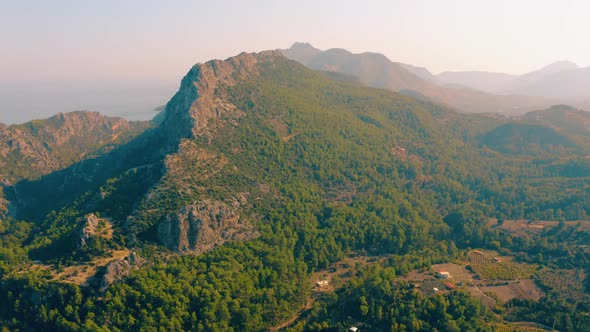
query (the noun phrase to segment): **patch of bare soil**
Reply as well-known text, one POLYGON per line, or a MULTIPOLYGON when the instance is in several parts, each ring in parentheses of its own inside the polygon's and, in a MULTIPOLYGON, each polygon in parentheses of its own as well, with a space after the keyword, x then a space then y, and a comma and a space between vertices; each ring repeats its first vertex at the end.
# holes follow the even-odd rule
POLYGON ((502 283, 487 283, 484 281, 477 281, 476 283, 481 291, 494 293, 504 303, 516 298, 521 299, 525 299, 537 301, 545 294, 540 290, 532 279, 522 279, 524 280, 510 281, 502 283))
POLYGON ((130 252, 127 248, 120 250, 116 250, 112 251, 110 256, 96 259, 86 263, 64 267, 57 269, 54 266, 42 264, 33 264, 32 269, 45 270, 50 270, 53 276, 53 280, 80 285, 85 285, 88 283, 89 279, 95 276, 99 268, 106 266, 112 261, 122 259, 129 256, 130 252))

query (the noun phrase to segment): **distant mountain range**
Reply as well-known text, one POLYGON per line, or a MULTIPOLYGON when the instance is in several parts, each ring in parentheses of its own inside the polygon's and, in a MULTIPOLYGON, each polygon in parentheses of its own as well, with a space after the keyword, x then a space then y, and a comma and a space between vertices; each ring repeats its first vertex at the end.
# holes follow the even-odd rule
POLYGON ((281 50, 284 55, 303 64, 312 69, 345 74, 355 76, 365 85, 396 91, 414 96, 422 96, 435 102, 444 104, 468 113, 483 113, 488 112, 497 113, 520 114, 530 111, 548 107, 555 104, 569 104, 583 108, 590 104, 590 91, 583 90, 590 82, 590 69, 581 67, 569 62, 558 62, 531 73, 520 76, 499 73, 483 72, 446 72, 435 76, 425 68, 391 61, 380 53, 369 53, 355 54, 343 49, 320 50, 307 43, 295 43, 290 49, 281 50))
POLYGON ((470 72, 445 72, 435 76, 439 83, 458 85, 474 88, 486 92, 500 94, 517 94, 533 96, 539 96, 551 98, 566 98, 579 99, 590 98, 590 67, 582 68, 572 62, 566 61, 559 61, 532 72, 519 76, 500 73, 474 71, 470 72))

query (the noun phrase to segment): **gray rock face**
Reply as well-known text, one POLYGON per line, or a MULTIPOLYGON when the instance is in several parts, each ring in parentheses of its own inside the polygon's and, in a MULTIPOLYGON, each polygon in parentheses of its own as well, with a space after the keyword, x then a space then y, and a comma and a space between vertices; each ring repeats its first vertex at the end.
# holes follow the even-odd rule
POLYGON ((272 63, 276 57, 281 55, 278 51, 265 51, 255 54, 243 53, 225 60, 213 60, 206 63, 194 65, 182 80, 180 88, 167 105, 162 125, 163 130, 167 139, 174 142, 184 138, 191 138, 201 135, 207 131, 209 120, 222 117, 236 118, 240 116, 240 111, 233 105, 219 97, 216 92, 217 88, 223 86, 233 86, 238 82, 258 73, 257 63, 272 63))
POLYGON ((96 215, 92 214, 85 215, 85 219, 79 227, 76 233, 76 242, 79 248, 86 246, 88 240, 96 235, 96 229, 98 228, 100 220, 96 215))
POLYGON ((178 91, 166 106, 161 122, 156 131, 169 150, 163 152, 166 154, 162 177, 149 190, 143 200, 126 220, 124 224, 129 243, 136 243, 138 234, 152 229, 152 224, 146 225, 145 220, 157 220, 162 223, 157 227, 160 243, 173 250, 183 252, 208 250, 218 244, 234 239, 251 238, 251 233, 241 234, 242 229, 249 231, 252 227, 235 215, 228 217, 217 216, 222 221, 220 225, 209 224, 210 217, 199 217, 200 212, 189 213, 198 208, 194 206, 182 208, 188 202, 209 198, 206 187, 196 183, 195 179, 203 180, 219 172, 231 162, 226 156, 211 145, 217 139, 218 135, 240 125, 239 119, 246 114, 243 110, 231 103, 230 87, 240 83, 252 81, 260 74, 262 68, 273 65, 283 56, 277 51, 265 51, 255 54, 243 53, 225 60, 215 60, 193 66, 184 78, 178 91), (181 200, 173 201, 174 210, 162 209, 160 201, 170 192, 175 192, 181 200))
POLYGON ((238 201, 234 201, 231 206, 223 202, 206 200, 186 206, 176 213, 166 217, 166 220, 158 225, 158 238, 161 244, 174 251, 184 253, 201 253, 211 250, 217 246, 230 241, 244 241, 255 237, 259 234, 253 229, 253 225, 239 216, 235 210, 241 205, 238 201))
POLYGON ((105 268, 104 274, 100 280, 99 287, 99 291, 104 292, 108 287, 108 286, 117 281, 130 274, 132 270, 139 269, 146 261, 134 252, 131 252, 129 256, 123 259, 114 260, 108 264, 105 268))
POLYGON ((38 174, 46 174, 49 170, 53 170, 59 168, 59 161, 48 150, 41 141, 36 138, 26 130, 18 126, 0 127, 0 177, 3 182, 13 181, 20 178, 24 172, 21 168, 25 166, 31 170, 27 173, 38 174))
POLYGON ((113 117, 106 117, 96 112, 77 111, 65 114, 60 113, 48 119, 36 120, 23 124, 7 126, 0 124, 0 182, 13 184, 23 179, 34 179, 71 165, 94 153, 107 150, 121 140, 125 140, 128 135, 149 127, 148 122, 129 122, 121 118, 113 117))

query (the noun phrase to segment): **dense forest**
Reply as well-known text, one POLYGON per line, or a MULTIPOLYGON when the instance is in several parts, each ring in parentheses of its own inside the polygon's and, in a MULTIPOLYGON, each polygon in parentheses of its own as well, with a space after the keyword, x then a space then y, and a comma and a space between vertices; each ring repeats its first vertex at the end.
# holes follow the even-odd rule
MULTIPOLYGON (((590 302, 587 296, 570 300, 545 286, 546 294, 540 301, 516 300, 490 308, 462 288, 430 296, 420 292, 397 278, 438 263, 455 261, 472 247, 514 256, 517 261, 559 269, 586 269, 590 264, 588 227, 568 227, 570 221, 590 222, 589 135, 577 132, 569 138, 565 124, 550 125, 484 115, 464 115, 430 102, 387 91, 362 87, 355 83, 336 81, 280 56, 241 55, 232 61, 248 63, 250 56, 258 57, 252 74, 244 75, 240 66, 231 73, 233 79, 217 85, 212 97, 192 90, 205 78, 206 65, 193 67, 166 108, 167 117, 161 125, 87 160, 38 179, 25 179, 6 191, 35 198, 22 202, 23 212, 0 219, 0 325, 9 330, 110 331, 142 330, 155 331, 264 331, 294 317, 312 296, 312 275, 350 256, 387 257, 377 263, 358 269, 336 291, 319 296, 305 318, 294 322, 287 330, 340 331, 356 324, 364 331, 491 331, 503 321, 530 321, 568 331, 590 331, 590 302), (239 209, 240 218, 254 225, 258 236, 246 241, 230 241, 205 252, 180 254, 160 245, 160 225, 178 211, 195 202, 220 201, 239 209), (106 288, 96 282, 75 283, 57 279, 54 273, 82 263, 90 265, 122 250, 132 250, 146 262, 106 288), (187 113, 197 97, 218 102, 217 116, 195 123, 191 135, 167 137, 180 109, 187 113), (560 225, 537 234, 518 236, 488 225, 490 220, 561 220, 560 225), (91 213, 110 222, 113 236, 92 238, 83 248, 73 240, 91 213), (81 171, 91 171, 94 176, 73 186, 81 171), (46 198, 59 189, 58 203, 46 198)), ((222 73, 222 64, 211 63, 222 73)))

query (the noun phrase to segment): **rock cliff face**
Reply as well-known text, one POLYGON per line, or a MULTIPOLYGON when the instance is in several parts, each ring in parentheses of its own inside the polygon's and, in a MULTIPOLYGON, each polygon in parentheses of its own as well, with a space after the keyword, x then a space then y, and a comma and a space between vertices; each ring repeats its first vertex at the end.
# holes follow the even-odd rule
POLYGON ((86 135, 93 134, 92 138, 99 144, 113 139, 118 135, 131 129, 132 124, 124 119, 116 117, 106 117, 97 112, 89 112, 77 111, 66 114, 60 113, 46 120, 34 121, 26 123, 22 127, 47 145, 52 147, 64 145, 74 140, 77 142, 84 141, 86 135))
POLYGON ((279 51, 266 51, 255 54, 244 53, 226 60, 215 60, 193 66, 183 79, 179 90, 166 106, 166 113, 162 126, 165 136, 170 140, 176 140, 198 136, 208 132, 207 128, 210 119, 223 117, 232 118, 239 115, 239 110, 233 105, 223 100, 217 93, 217 88, 235 85, 237 81, 242 81, 258 73, 257 63, 272 62, 276 56, 281 56, 279 51))
MULTIPOLYGON (((179 90, 167 105, 158 125, 138 136, 132 134, 148 127, 119 119, 102 117, 99 113, 78 112, 57 115, 52 118, 15 126, 0 126, 0 179, 7 178, 9 201, 16 202, 22 219, 40 220, 50 211, 65 206, 86 193, 91 193, 83 213, 96 212, 105 196, 93 192, 106 181, 117 177, 125 181, 128 170, 135 170, 147 179, 140 188, 125 196, 129 203, 127 209, 114 220, 114 227, 121 227, 131 246, 140 240, 153 241, 156 237, 161 244, 177 252, 203 252, 228 241, 245 240, 258 235, 246 218, 248 207, 238 199, 231 201, 227 197, 239 197, 239 191, 249 191, 248 185, 251 181, 238 172, 239 166, 231 163, 227 153, 214 144, 222 134, 242 125, 245 113, 231 102, 232 86, 251 83, 268 66, 276 65, 281 54, 278 50, 253 54, 241 54, 223 61, 217 60, 195 65, 183 79, 179 90), (234 190, 230 180, 213 184, 232 170, 243 187, 234 190), (137 137, 111 150, 104 150, 123 142, 126 137, 137 137), (19 181, 23 179, 34 179, 34 181, 19 181)), ((92 216, 86 224, 75 232, 82 247, 91 236, 96 225, 92 216)), ((117 182, 111 186, 124 192, 129 186, 119 188, 117 182)))
POLYGON ((146 261, 134 252, 131 252, 129 256, 123 259, 114 260, 105 267, 104 273, 100 279, 99 284, 99 288, 100 292, 104 292, 108 287, 108 286, 130 274, 134 269, 139 269, 146 261))
POLYGON ((176 213, 168 216, 158 227, 158 237, 162 245, 172 250, 185 253, 187 252, 200 253, 208 251, 219 245, 229 241, 242 241, 257 237, 257 232, 253 230, 253 225, 238 215, 236 210, 241 205, 236 199, 231 206, 219 201, 204 201, 186 206, 176 213))
POLYGON ((0 181, 9 184, 22 178, 30 177, 45 174, 59 167, 59 161, 42 142, 25 129, 18 126, 0 127, 0 181))
POLYGON ((79 247, 85 247, 87 240, 88 240, 96 235, 96 232, 99 225, 99 220, 94 213, 86 216, 85 221, 80 228, 78 233, 79 237, 79 247))
POLYGON ((86 246, 88 240, 97 235, 97 228, 99 227, 100 219, 96 215, 92 214, 88 214, 84 219, 80 226, 75 234, 75 239, 74 239, 76 243, 79 248, 86 246))
MULTIPOLYGON (((224 60, 216 60, 193 66, 183 79, 179 90, 166 106, 164 117, 158 129, 159 133, 169 146, 176 147, 165 158, 163 175, 159 181, 153 185, 135 210, 127 219, 125 227, 131 243, 141 234, 157 229, 157 237, 160 243, 177 252, 202 252, 228 241, 249 239, 255 236, 252 226, 239 216, 245 210, 245 206, 236 206, 218 201, 219 195, 214 198, 210 195, 211 189, 205 180, 217 177, 221 170, 236 167, 230 164, 226 155, 213 145, 222 128, 238 127, 245 113, 229 101, 229 87, 256 79, 262 66, 272 66, 276 59, 283 56, 279 51, 267 51, 254 54, 243 53, 237 56, 224 60), (185 205, 196 201, 200 203, 185 205), (162 201, 168 202, 163 206, 162 201)), ((236 195, 230 188, 220 189, 225 197, 236 195)))

